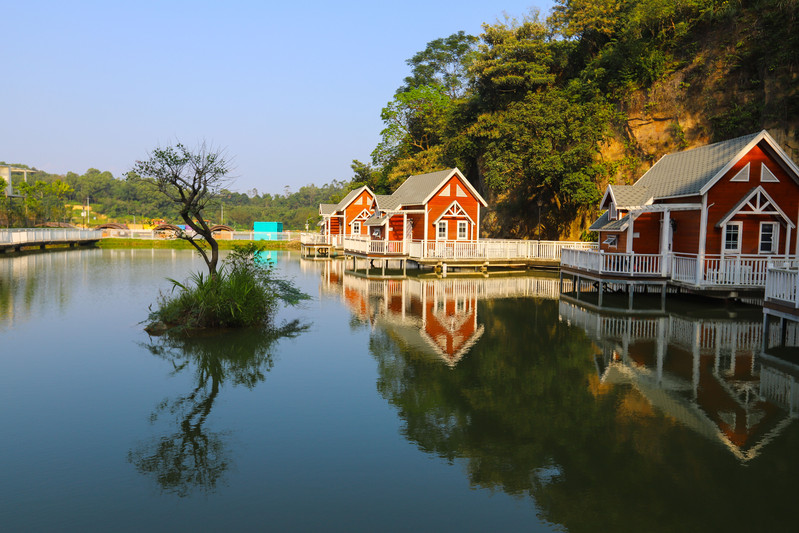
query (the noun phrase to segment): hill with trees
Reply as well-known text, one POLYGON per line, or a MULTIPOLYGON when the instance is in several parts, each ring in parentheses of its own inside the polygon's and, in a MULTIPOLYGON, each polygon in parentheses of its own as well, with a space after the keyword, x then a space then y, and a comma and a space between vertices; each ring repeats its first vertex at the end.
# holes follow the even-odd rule
MULTIPOLYGON (((274 195, 225 191, 208 209, 214 220, 249 229, 254 220, 282 220, 287 228, 299 229, 316 223, 318 202, 335 202, 351 189, 366 184, 379 194, 391 194, 408 175, 457 166, 491 204, 480 226, 488 237, 531 238, 540 231, 543 238, 579 238, 595 217, 599 198, 607 183, 632 183, 664 154, 767 129, 794 159, 799 159, 799 59, 799 0, 557 0, 549 17, 538 14, 486 24, 478 37, 459 32, 434 40, 407 61, 410 72, 380 114, 385 126, 370 162, 352 161, 352 178, 274 195), (544 205, 539 229, 538 203, 544 205)), ((93 211, 126 223, 135 217, 177 219, 173 208, 151 193, 152 184, 131 173, 120 179, 92 168, 82 175, 52 176, 38 173, 24 203, 0 198, 0 218, 69 218, 68 204, 91 200, 93 211)))

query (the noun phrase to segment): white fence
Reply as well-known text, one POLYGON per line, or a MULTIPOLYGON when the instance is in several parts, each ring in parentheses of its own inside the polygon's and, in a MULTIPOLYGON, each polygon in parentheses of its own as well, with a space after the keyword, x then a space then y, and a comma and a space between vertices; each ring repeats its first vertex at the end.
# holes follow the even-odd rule
MULTIPOLYGON (((297 231, 273 232, 231 231, 219 231, 214 233, 215 240, 258 240, 281 241, 299 241, 301 238, 301 233, 297 231)), ((175 238, 174 232, 167 230, 159 231, 149 230, 110 229, 102 229, 102 238, 122 238, 152 240, 175 238)))
POLYGON ((0 245, 33 245, 51 243, 69 242, 98 239, 101 237, 101 232, 94 230, 70 229, 6 229, 0 231, 0 245))
POLYGON ((344 250, 359 253, 381 255, 405 255, 413 259, 491 260, 503 259, 507 260, 522 259, 532 259, 559 260, 564 250, 573 248, 592 249, 596 247, 595 243, 564 241, 495 240, 491 239, 476 241, 426 241, 422 240, 408 241, 375 241, 363 238, 350 238, 344 238, 344 250))
POLYGON ((796 269, 772 267, 768 269, 765 286, 765 298, 768 300, 777 300, 794 308, 799 308, 799 273, 796 269))
POLYGON ((791 263, 782 257, 750 255, 723 256, 709 254, 700 259, 696 254, 641 254, 611 253, 583 250, 564 250, 561 260, 562 266, 595 273, 637 277, 660 277, 700 287, 722 287, 761 288, 766 285, 766 275, 769 265, 782 265, 791 263))

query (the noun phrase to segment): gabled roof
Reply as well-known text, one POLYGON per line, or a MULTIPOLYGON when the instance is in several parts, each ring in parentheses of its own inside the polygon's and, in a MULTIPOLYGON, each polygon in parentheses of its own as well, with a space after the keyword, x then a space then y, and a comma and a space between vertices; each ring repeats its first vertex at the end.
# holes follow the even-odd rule
POLYGON ((661 198, 703 194, 705 186, 722 176, 725 168, 733 161, 743 156, 747 147, 756 139, 762 138, 763 134, 768 135, 764 130, 762 132, 748 135, 680 152, 665 155, 635 183, 636 187, 645 186, 654 198, 661 198))
POLYGON ((609 220, 609 211, 605 211, 589 228, 589 231, 623 231, 626 229, 629 218, 629 214, 617 220, 609 220))
POLYGON ((368 191, 371 196, 374 197, 374 193, 370 190, 368 186, 363 186, 359 188, 351 191, 337 204, 336 209, 338 211, 342 211, 359 196, 362 191, 368 191))
POLYGON ((625 209, 632 207, 636 207, 645 205, 651 202, 653 198, 646 187, 641 185, 609 185, 601 203, 599 208, 607 208, 606 204, 606 200, 610 197, 618 208, 625 209))
POLYGON ((404 206, 423 205, 439 191, 449 179, 456 175, 460 177, 461 181, 470 192, 483 206, 487 206, 486 202, 457 168, 453 168, 435 172, 408 177, 391 196, 379 196, 378 205, 381 210, 395 210, 404 206))
POLYGON ((632 186, 620 185, 609 185, 600 204, 600 209, 606 209, 609 198, 618 208, 627 209, 651 204, 655 200, 700 195, 704 194, 753 148, 762 142, 788 173, 799 182, 799 168, 766 131, 760 132, 664 156, 632 186))
POLYGON ((319 212, 321 216, 327 215, 331 215, 335 213, 337 209, 337 204, 326 204, 322 203, 319 207, 319 212))

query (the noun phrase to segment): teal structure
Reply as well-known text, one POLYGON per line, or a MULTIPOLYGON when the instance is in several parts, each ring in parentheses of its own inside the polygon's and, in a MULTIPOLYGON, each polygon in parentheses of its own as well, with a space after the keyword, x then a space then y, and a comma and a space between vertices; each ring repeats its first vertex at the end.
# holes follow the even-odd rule
POLYGON ((283 231, 283 222, 254 222, 253 231, 254 232, 253 239, 256 240, 279 240, 283 231))

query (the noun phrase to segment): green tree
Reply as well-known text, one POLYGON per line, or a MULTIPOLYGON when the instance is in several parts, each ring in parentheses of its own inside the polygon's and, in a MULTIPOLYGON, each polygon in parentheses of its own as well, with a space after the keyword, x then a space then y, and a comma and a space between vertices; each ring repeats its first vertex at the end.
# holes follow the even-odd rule
POLYGON ((437 86, 443 88, 446 94, 453 100, 464 96, 468 83, 467 71, 473 59, 477 38, 462 31, 460 31, 445 38, 439 38, 429 42, 424 50, 417 53, 405 62, 412 67, 412 74, 405 78, 405 86, 399 89, 398 92, 406 92, 420 86, 437 86))
POLYGON ((205 218, 204 210, 208 204, 221 189, 227 180, 231 165, 223 151, 209 147, 206 143, 201 143, 194 152, 178 142, 174 147, 156 148, 149 155, 149 159, 137 162, 133 169, 138 175, 153 179, 159 191, 177 206, 182 220, 194 233, 182 232, 179 236, 191 243, 201 256, 206 264, 211 278, 216 277, 219 256, 218 245, 205 218))

